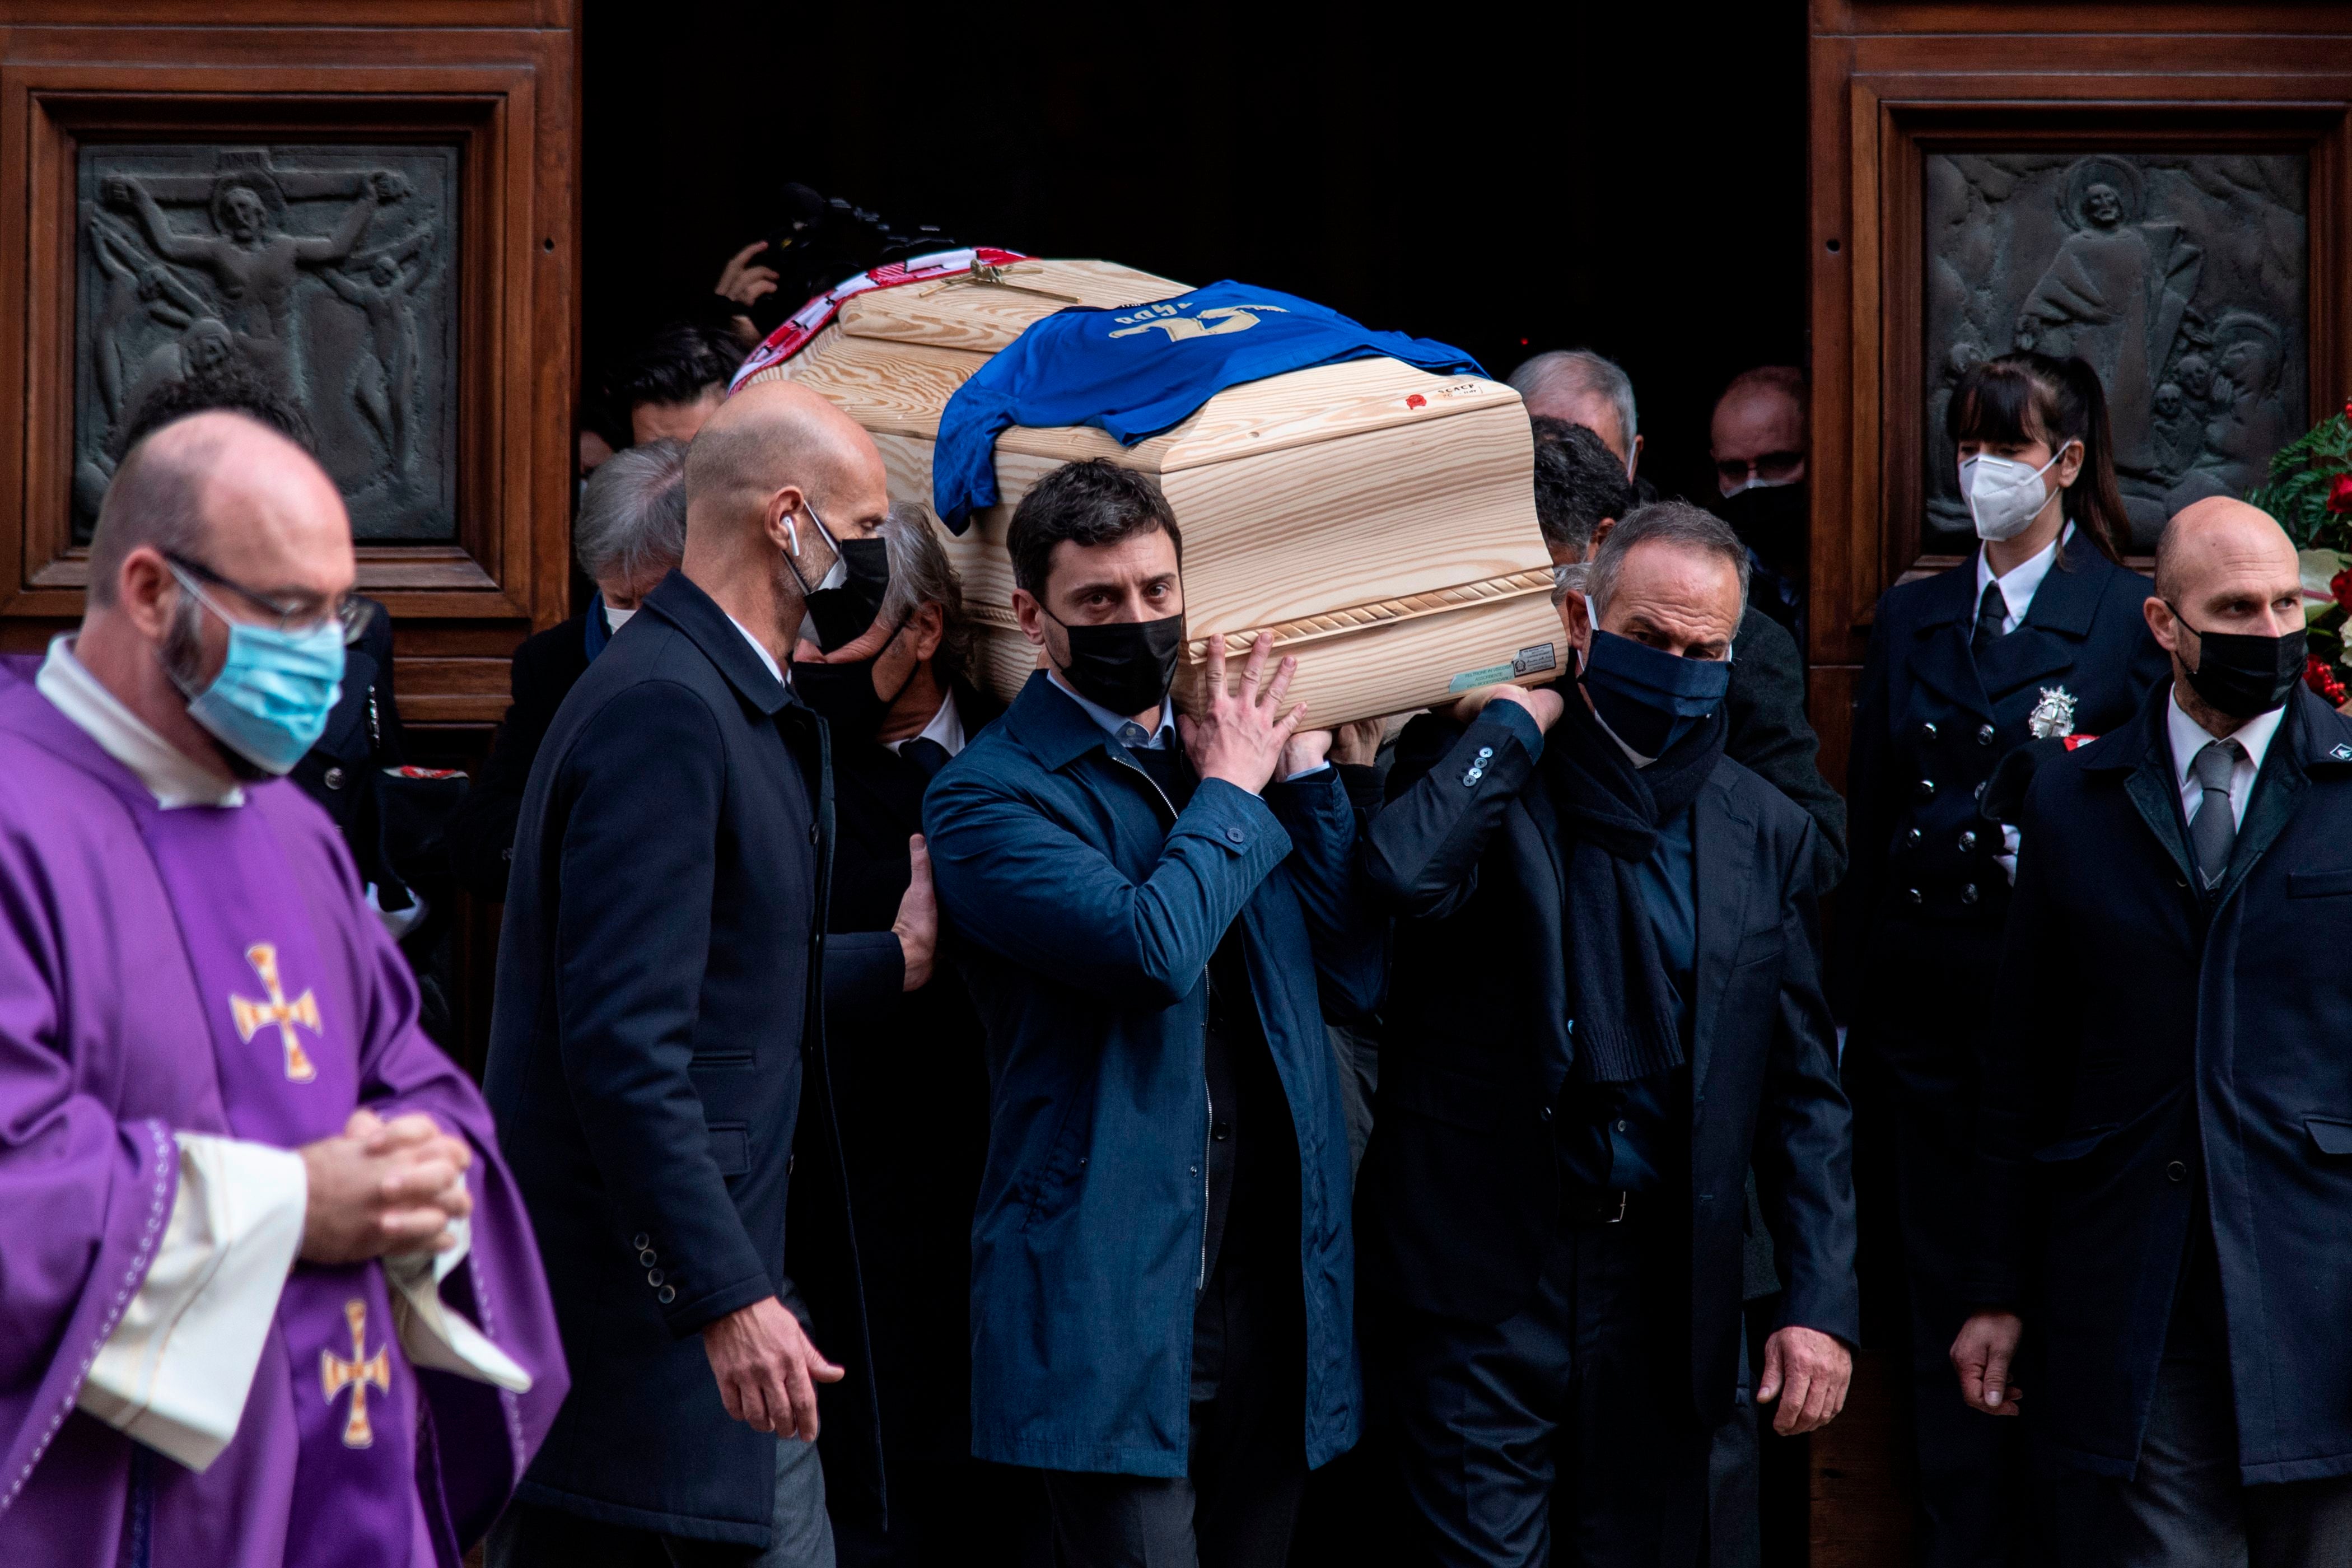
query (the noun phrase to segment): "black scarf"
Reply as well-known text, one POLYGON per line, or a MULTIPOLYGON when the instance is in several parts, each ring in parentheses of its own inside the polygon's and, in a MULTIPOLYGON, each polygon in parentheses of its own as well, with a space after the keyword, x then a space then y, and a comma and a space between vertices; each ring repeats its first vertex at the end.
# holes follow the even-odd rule
POLYGON ((1728 719, 1720 706, 1646 768, 1636 769, 1571 684, 1562 683, 1567 712, 1549 735, 1539 768, 1561 825, 1565 861, 1564 955, 1573 1028, 1570 1077, 1584 1084, 1628 1082, 1680 1067, 1685 1060, 1674 990, 1662 964, 1636 869, 1655 849, 1658 824, 1689 807, 1723 752, 1728 719))

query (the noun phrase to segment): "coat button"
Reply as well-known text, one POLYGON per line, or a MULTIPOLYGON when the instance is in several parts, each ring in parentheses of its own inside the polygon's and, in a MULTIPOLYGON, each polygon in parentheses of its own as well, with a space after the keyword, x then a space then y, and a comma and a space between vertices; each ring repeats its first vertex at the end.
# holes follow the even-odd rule
POLYGON ((2165 1169, 2168 1181, 2178 1184, 2185 1181, 2189 1173, 2185 1163, 2176 1160, 2169 1163, 2165 1169))
POLYGON ((1921 737, 1923 741, 1932 742, 1938 736, 1938 726, 1932 721, 1922 722, 1921 729, 1921 737))
POLYGON ((665 1306, 674 1302, 676 1294, 674 1288, 665 1284, 660 1289, 657 1294, 657 1300, 665 1306))
POLYGON ((641 1266, 650 1268, 655 1266, 657 1261, 657 1254, 650 1248, 646 1248, 639 1251, 638 1258, 641 1266))
POLYGON ((1962 889, 1959 895, 1959 900, 1963 905, 1973 906, 1978 902, 1980 897, 1978 887, 1974 884, 1967 884, 1962 889))
POLYGON ((1923 895, 1920 889, 1916 888, 1911 888, 1906 890, 1906 896, 1908 902, 1915 907, 1924 904, 1923 895))
POLYGON ((649 1285, 656 1287, 661 1287, 664 1283, 664 1277, 660 1269, 656 1268, 648 1271, 646 1278, 649 1285))
POLYGON ((1246 836, 1244 830, 1236 826, 1228 826, 1224 830, 1224 835, 1229 841, 1237 845, 1244 844, 1246 840, 1246 836))
POLYGON ((1958 834, 1958 847, 1963 854, 1974 852, 1977 842, 1977 835, 1973 829, 1967 829, 1958 834))
POLYGON ((1916 793, 1918 799, 1925 801, 1933 799, 1937 792, 1937 785, 1933 780, 1923 778, 1916 784, 1916 793))
POLYGON ((1905 847, 1916 848, 1923 842, 1923 835, 1920 829, 1914 827, 1906 832, 1904 838, 1905 847))
POLYGON ((331 766, 325 772, 322 782, 327 789, 339 790, 342 788, 346 781, 346 774, 341 766, 331 766))
POLYGON ((1491 759, 1494 754, 1494 748, 1482 746, 1476 752, 1477 757, 1482 761, 1491 759))
POLYGON ((643 1250, 649 1247, 649 1235, 641 1232, 635 1237, 631 1245, 635 1249, 643 1250))
POLYGON ((1230 1123, 1219 1122, 1213 1125, 1212 1136, 1215 1142, 1224 1142, 1228 1140, 1230 1135, 1230 1123))
POLYGON ((1979 728, 1976 738, 1979 745, 1990 746, 1996 739, 1996 730, 1992 724, 1985 723, 1979 728))
POLYGON ((1553 1110, 1549 1106, 1544 1106, 1539 1108, 1538 1115, 1541 1121, 1549 1122, 1553 1118, 1553 1110))
POLYGON ((813 821, 809 832, 810 842, 814 845, 820 843, 820 833, 818 824, 813 821))

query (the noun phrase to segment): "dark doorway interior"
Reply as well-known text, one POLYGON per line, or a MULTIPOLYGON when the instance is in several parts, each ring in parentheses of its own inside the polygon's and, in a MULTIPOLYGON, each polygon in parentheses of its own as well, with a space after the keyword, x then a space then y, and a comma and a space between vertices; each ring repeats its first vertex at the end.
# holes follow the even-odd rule
POLYGON ((1635 381, 1647 445, 1644 472, 1668 492, 1706 493, 1706 419, 1716 393, 1739 368, 1804 359, 1805 20, 1799 0, 1751 7, 1559 5, 1513 16, 1504 7, 1202 5, 1124 13, 1095 6, 863 7, 587 3, 583 31, 584 351, 591 375, 709 286, 728 255, 765 229, 781 184, 794 179, 889 217, 1037 254, 1107 257, 1198 285, 1230 276, 1316 298, 1368 323, 1456 343, 1500 376, 1533 350, 1585 343, 1622 360, 1635 381))

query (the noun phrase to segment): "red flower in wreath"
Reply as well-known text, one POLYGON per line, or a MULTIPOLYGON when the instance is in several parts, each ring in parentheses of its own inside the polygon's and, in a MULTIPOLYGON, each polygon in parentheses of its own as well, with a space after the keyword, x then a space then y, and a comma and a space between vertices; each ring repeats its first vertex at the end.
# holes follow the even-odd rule
POLYGON ((2336 603, 2348 612, 2352 612, 2352 567, 2338 573, 2330 581, 2330 590, 2336 603))
POLYGON ((2312 655, 2307 658, 2305 674, 2305 684, 2332 706, 2341 707, 2347 699, 2347 688, 2333 668, 2318 655, 2312 655))
POLYGON ((2352 513, 2352 471, 2336 476, 2326 503, 2328 512, 2339 514, 2352 513))

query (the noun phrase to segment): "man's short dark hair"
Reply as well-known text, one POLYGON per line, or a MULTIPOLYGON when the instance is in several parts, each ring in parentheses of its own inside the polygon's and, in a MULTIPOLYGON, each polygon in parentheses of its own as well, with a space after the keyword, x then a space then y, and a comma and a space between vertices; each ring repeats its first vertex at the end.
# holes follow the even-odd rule
POLYGON ((1622 463, 1595 432, 1584 426, 1548 416, 1534 416, 1534 485, 1537 517, 1547 543, 1566 548, 1580 556, 1589 550, 1595 531, 1601 521, 1622 518, 1633 504, 1633 493, 1622 463))
POLYGON ((156 386, 131 407, 108 440, 110 454, 119 461, 147 436, 181 418, 199 412, 219 409, 244 414, 276 430, 315 456, 315 438, 310 421, 300 406, 249 368, 232 359, 210 370, 194 370, 182 378, 156 386))
POLYGON ((623 366, 614 384, 614 400, 623 413, 640 405, 672 405, 694 404, 715 388, 722 392, 744 357, 740 344, 730 334, 690 323, 673 323, 656 331, 642 349, 623 366))
POLYGON ((1017 505, 1007 536, 1016 585, 1042 600, 1055 545, 1066 541, 1088 548, 1114 543, 1137 533, 1158 530, 1168 533, 1181 566, 1182 543, 1172 510, 1156 485, 1141 474, 1100 458, 1067 465, 1045 477, 1017 505))

